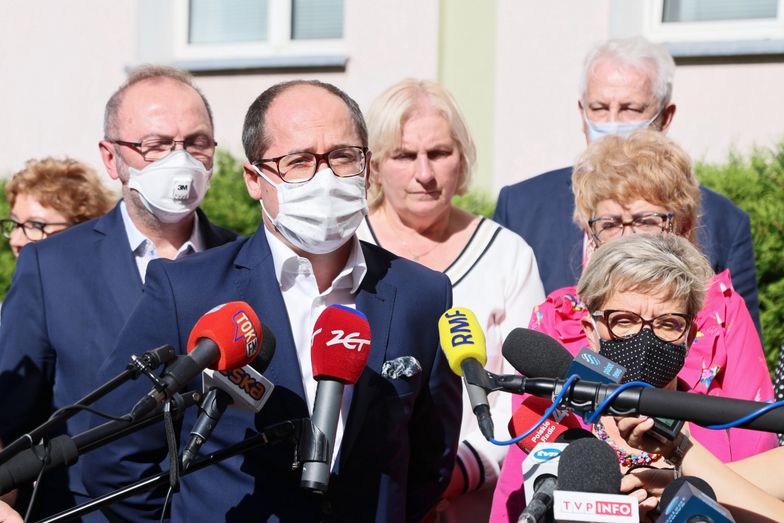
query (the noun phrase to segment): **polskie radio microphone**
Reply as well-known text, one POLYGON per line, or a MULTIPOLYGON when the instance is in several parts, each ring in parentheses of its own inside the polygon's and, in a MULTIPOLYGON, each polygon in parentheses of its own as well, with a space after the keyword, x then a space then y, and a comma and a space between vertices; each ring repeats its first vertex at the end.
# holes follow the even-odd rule
POLYGON ((164 372, 155 387, 132 408, 130 415, 132 420, 143 416, 184 388, 192 380, 208 367, 220 371, 243 367, 252 361, 257 355, 260 349, 262 332, 257 315, 247 303, 238 301, 221 304, 209 311, 200 318, 192 329, 188 342, 188 354, 177 358, 164 372))
POLYGON ((655 523, 726 523, 734 521, 729 511, 718 503, 714 492, 708 483, 698 477, 684 476, 673 481, 665 489, 661 497, 659 506, 662 511, 655 523))
MULTIPOLYGON (((517 442, 518 446, 528 454, 537 444, 553 442, 562 434, 570 429, 580 428, 581 426, 578 420, 571 412, 560 409, 556 409, 534 432, 517 442)), ((526 432, 537 423, 552 404, 548 399, 531 396, 526 396, 513 414, 508 426, 510 434, 513 438, 526 432)))
POLYGON ((558 466, 557 488, 554 493, 553 516, 559 522, 585 521, 592 522, 635 523, 639 522, 638 500, 632 496, 618 494, 622 477, 615 452, 611 447, 604 442, 594 438, 584 438, 572 442, 561 454, 558 466))
POLYGON ((438 324, 440 344, 452 371, 457 375, 464 378, 464 384, 481 432, 488 440, 494 437, 494 427, 487 398, 487 392, 484 388, 472 383, 480 383, 486 372, 484 368, 487 358, 484 334, 473 312, 465 308, 457 307, 448 310, 441 315, 438 324))
POLYGON ((315 428, 325 436, 327 448, 325 461, 313 459, 317 449, 311 449, 310 456, 304 456, 300 484, 302 488, 322 493, 327 490, 342 398, 345 384, 355 384, 366 367, 371 348, 371 336, 369 322, 363 313, 352 308, 340 305, 331 305, 325 309, 317 319, 313 330, 311 353, 313 377, 318 382, 311 419, 315 428))
POLYGON ((258 355, 250 364, 240 368, 223 371, 208 369, 202 372, 204 396, 199 408, 200 414, 190 433, 190 438, 184 449, 182 457, 182 468, 186 469, 210 435, 228 406, 259 413, 274 389, 274 384, 262 375, 269 365, 274 354, 276 341, 270 329, 266 325, 261 324, 262 335, 261 340, 261 348, 258 355))

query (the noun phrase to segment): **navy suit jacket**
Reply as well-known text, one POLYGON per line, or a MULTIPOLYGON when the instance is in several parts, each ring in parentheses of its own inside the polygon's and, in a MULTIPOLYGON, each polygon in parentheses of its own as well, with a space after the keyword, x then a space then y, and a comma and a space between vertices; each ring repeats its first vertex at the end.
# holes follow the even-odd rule
MULTIPOLYGON (((439 346, 437 324, 440 315, 451 306, 451 285, 446 277, 370 244, 361 244, 368 269, 356 297, 356 307, 367 316, 371 329, 371 350, 367 367, 355 387, 342 443, 325 497, 311 495, 299 487, 300 472, 292 470, 294 447, 289 443, 259 448, 183 478, 181 491, 174 497, 171 516, 173 522, 324 521, 390 522, 417 521, 436 503, 448 483, 453 465, 461 418, 461 383, 451 371, 439 346), (382 362, 405 355, 415 356, 423 371, 410 379, 389 380, 380 376, 382 362)), ((203 456, 237 442, 275 423, 308 416, 298 358, 266 235, 262 227, 254 236, 174 263, 152 262, 142 298, 123 331, 118 346, 99 374, 101 380, 116 374, 133 354, 170 342, 182 354, 194 324, 205 312, 222 303, 238 300, 246 301, 276 336, 277 348, 265 375, 276 385, 270 398, 259 414, 228 408, 201 452, 203 456)), ((85 455, 85 482, 93 495, 98 495, 158 471, 166 452, 164 431, 161 424, 85 455)), ((160 517, 161 500, 150 494, 108 508, 109 519, 156 520, 160 517)), ((116 414, 126 413, 151 387, 149 380, 143 378, 122 388, 122 396, 110 395, 100 406, 116 414)), ((180 440, 183 446, 198 413, 194 408, 185 413, 180 440)), ((193 389, 201 389, 201 379, 190 384, 193 389)))
MULTIPOLYGON (((546 173, 503 188, 500 193, 493 219, 522 236, 534 251, 546 294, 563 287, 575 285, 581 273, 583 233, 573 222, 574 200, 571 184, 572 167, 568 167, 546 173)), ((698 229, 698 239, 716 274, 729 268, 734 287, 744 298, 758 331, 761 332, 753 248, 749 216, 727 198, 701 185, 701 214, 698 229)))
MULTIPOLYGON (((10 290, 2 306, 2 327, 0 331, 0 438, 7 443, 46 420, 53 410, 74 403, 92 390, 96 373, 116 343, 118 335, 142 293, 142 281, 129 245, 119 205, 106 215, 75 226, 39 243, 29 244, 21 250, 10 290)), ((69 469, 70 480, 64 474, 47 473, 34 506, 48 513, 72 506, 86 492, 81 482, 81 466, 78 462, 69 469)), ((199 223, 207 249, 236 239, 236 234, 213 225, 200 212, 199 223)), ((67 422, 67 433, 73 435, 89 429, 87 413, 79 413, 67 422)))

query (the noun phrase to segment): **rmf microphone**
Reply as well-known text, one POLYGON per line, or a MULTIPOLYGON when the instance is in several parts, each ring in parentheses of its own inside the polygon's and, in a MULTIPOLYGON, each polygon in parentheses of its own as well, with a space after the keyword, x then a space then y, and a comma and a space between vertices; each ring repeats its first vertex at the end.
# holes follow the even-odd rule
POLYGON ((661 497, 660 507, 664 507, 656 523, 726 523, 734 521, 729 511, 718 503, 714 492, 708 483, 697 477, 685 476, 675 480, 666 487, 661 497))
POLYGON ((488 440, 494 437, 494 427, 487 398, 487 390, 471 383, 479 383, 486 372, 484 368, 487 358, 484 334, 473 312, 466 308, 456 307, 445 311, 440 318, 438 324, 440 344, 452 371, 457 375, 464 378, 464 384, 481 432, 488 440))
POLYGON ((190 433, 190 438, 184 449, 182 457, 182 468, 186 469, 210 435, 228 406, 259 413, 274 389, 274 384, 262 375, 270 363, 275 351, 276 340, 268 326, 261 324, 262 334, 261 348, 258 355, 250 364, 240 368, 223 371, 208 369, 202 372, 204 396, 199 408, 200 414, 190 433))
POLYGON ((209 311, 200 318, 192 329, 188 343, 188 354, 177 358, 164 372, 156 386, 132 408, 130 415, 132 421, 148 413, 181 390, 192 380, 208 367, 221 371, 245 366, 256 357, 260 349, 262 332, 257 315, 247 303, 238 301, 221 304, 209 311))
POLYGON ((311 356, 314 379, 318 382, 311 419, 315 428, 325 436, 327 445, 326 460, 315 459, 316 449, 312 449, 303 461, 300 487, 321 493, 326 492, 328 484, 344 386, 356 383, 366 367, 371 348, 371 337, 369 321, 362 312, 343 305, 331 305, 324 310, 316 320, 312 337, 311 356))

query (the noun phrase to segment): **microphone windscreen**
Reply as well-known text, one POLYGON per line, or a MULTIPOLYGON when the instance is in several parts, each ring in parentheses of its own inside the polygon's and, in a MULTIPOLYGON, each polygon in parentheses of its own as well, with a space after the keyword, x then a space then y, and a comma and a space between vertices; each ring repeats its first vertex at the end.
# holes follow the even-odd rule
POLYGON ((595 439, 595 435, 587 430, 580 427, 572 428, 563 431, 556 439, 556 443, 563 443, 570 444, 580 439, 588 438, 595 439))
POLYGON ((714 491, 710 485, 704 480, 695 476, 682 476, 672 481, 664 490, 661 496, 659 506, 663 507, 667 507, 671 502, 682 486, 687 482, 715 501, 717 499, 714 491))
POLYGON ((584 438, 573 442, 567 446, 561 454, 558 466, 558 490, 611 494, 619 494, 622 476, 617 455, 613 449, 605 442, 594 438, 584 438))
POLYGON ((485 339, 483 331, 475 315, 471 310, 460 307, 450 309, 443 313, 438 322, 439 338, 441 346, 451 369, 458 376, 463 376, 462 362, 468 359, 476 359, 483 367, 487 360, 485 339))
POLYGON ((505 359, 519 372, 524 376, 532 378, 542 377, 547 378, 561 378, 572 363, 573 357, 563 346, 550 336, 530 329, 516 328, 509 333, 502 346, 502 353, 505 359))
MULTIPOLYGON (((557 410, 549 417, 532 433, 525 438, 517 442, 518 447, 529 453, 537 444, 556 441, 565 431, 580 427, 579 422, 575 416, 569 412, 557 410)), ((542 416, 552 402, 547 399, 528 395, 514 412, 508 426, 511 436, 515 437, 528 431, 542 416)))
POLYGON ((261 338, 261 347, 257 356, 250 364, 254 369, 260 373, 262 373, 268 368, 275 353, 276 345, 276 339, 271 329, 266 324, 260 323, 262 335, 261 338))
POLYGON ((331 305, 325 309, 317 319, 313 330, 311 353, 313 375, 315 379, 328 378, 339 380, 347 384, 353 384, 359 379, 367 364, 371 347, 371 335, 369 323, 364 314, 352 308, 341 305, 331 305))
POLYGON ((261 347, 260 339, 262 332, 259 319, 255 312, 247 303, 240 301, 234 301, 217 306, 202 316, 193 327, 188 340, 187 351, 191 352, 198 344, 200 340, 206 338, 211 340, 219 347, 220 357, 210 368, 221 371, 242 367, 251 362, 257 355, 261 347))

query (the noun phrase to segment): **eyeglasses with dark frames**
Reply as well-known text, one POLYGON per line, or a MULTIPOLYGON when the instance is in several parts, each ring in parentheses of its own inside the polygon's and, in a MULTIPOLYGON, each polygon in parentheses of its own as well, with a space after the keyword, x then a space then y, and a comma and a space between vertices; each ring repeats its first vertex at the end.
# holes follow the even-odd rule
POLYGON ((638 334, 646 326, 650 326, 654 335, 666 342, 672 342, 680 339, 688 330, 692 323, 692 319, 689 315, 681 313, 668 313, 660 315, 648 320, 633 312, 622 310, 597 310, 590 314, 593 318, 603 320, 607 326, 612 338, 626 338, 638 334))
POLYGON ((608 241, 614 239, 623 235, 626 227, 630 227, 634 233, 654 233, 672 232, 674 213, 642 212, 644 213, 633 214, 630 221, 623 221, 622 217, 617 215, 610 215, 595 217, 588 221, 589 227, 593 236, 597 241, 602 242, 608 241))
POLYGON ((335 148, 325 153, 300 152, 288 154, 273 158, 261 159, 251 163, 259 168, 261 163, 275 163, 276 173, 285 183, 305 183, 314 177, 319 163, 325 160, 333 173, 339 177, 350 177, 358 175, 365 171, 368 151, 367 147, 351 146, 335 148))
POLYGON ((68 226, 73 225, 69 222, 51 222, 51 223, 36 221, 18 222, 10 217, 5 219, 0 219, 0 228, 4 237, 10 239, 15 229, 21 228, 26 238, 33 242, 39 241, 50 235, 61 231, 46 231, 46 227, 57 226, 68 226))
POLYGON ((211 159, 214 153, 217 143, 214 139, 205 135, 199 135, 183 140, 175 140, 171 138, 154 136, 146 138, 138 142, 134 142, 121 140, 109 140, 111 143, 136 149, 141 155, 145 161, 150 162, 156 161, 163 158, 175 150, 178 143, 183 147, 183 149, 196 158, 200 160, 207 160, 211 159))

